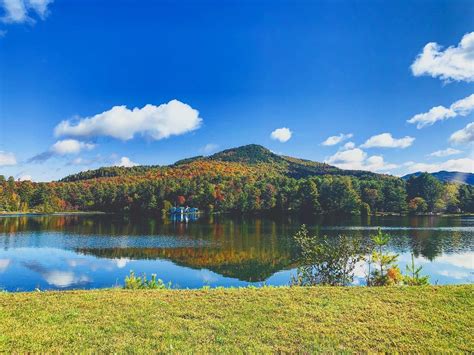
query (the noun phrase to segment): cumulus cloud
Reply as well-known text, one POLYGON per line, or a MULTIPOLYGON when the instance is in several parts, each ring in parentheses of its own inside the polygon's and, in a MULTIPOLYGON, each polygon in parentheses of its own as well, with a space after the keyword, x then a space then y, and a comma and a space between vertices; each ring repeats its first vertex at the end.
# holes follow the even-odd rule
POLYGON ((383 156, 377 155, 375 155, 373 156, 368 157, 363 167, 363 170, 376 171, 383 171, 392 170, 398 167, 398 164, 388 163, 384 161, 383 156))
POLYGON ((352 133, 346 134, 340 133, 339 135, 333 136, 328 137, 323 143, 322 141, 322 145, 327 146, 331 146, 336 145, 344 141, 353 137, 353 135, 352 133))
POLYGON ((68 271, 56 270, 49 271, 43 271, 42 275, 48 284, 53 285, 59 288, 63 288, 68 287, 74 285, 84 284, 90 282, 90 278, 85 275, 81 275, 77 276, 72 272, 68 271))
POLYGON ((1 20, 5 23, 15 23, 34 22, 33 18, 30 16, 34 13, 42 19, 45 18, 48 12, 48 7, 54 0, 0 0, 0 6, 3 10, 4 14, 3 18, 1 20))
POLYGON ((113 166, 126 167, 131 167, 138 166, 139 164, 134 162, 130 160, 130 158, 123 156, 125 157, 121 157, 120 160, 114 163, 113 166))
POLYGON ((11 259, 0 259, 0 273, 1 273, 5 272, 7 268, 8 268, 11 263, 11 259))
POLYGON ((276 140, 277 140, 283 143, 288 141, 292 137, 292 133, 290 129, 285 127, 281 128, 279 128, 274 130, 271 134, 271 139, 276 140))
POLYGON ((352 149, 340 151, 336 153, 327 159, 326 162, 330 164, 334 164, 355 163, 355 162, 359 163, 365 160, 368 154, 361 149, 359 148, 355 148, 353 149, 352 149))
POLYGON ((130 261, 130 259, 126 258, 119 258, 117 259, 113 259, 113 261, 115 264, 117 268, 122 268, 126 267, 126 266, 130 261))
POLYGON ((51 147, 51 151, 56 154, 61 155, 72 154, 76 154, 83 150, 92 150, 95 146, 94 144, 82 142, 72 139, 66 139, 58 141, 51 147))
POLYGON ((421 171, 424 172, 452 171, 468 173, 474 173, 474 159, 468 158, 461 158, 459 159, 453 159, 438 163, 424 163, 408 162, 403 165, 406 167, 406 173, 412 173, 421 171))
POLYGON ((22 175, 18 177, 18 180, 21 181, 32 181, 33 179, 31 175, 25 174, 26 175, 22 175))
POLYGON ((466 252, 462 253, 459 253, 455 255, 453 254, 444 254, 438 257, 436 261, 440 263, 444 263, 461 268, 469 269, 473 269, 474 267, 474 252, 466 252))
POLYGON ((73 139, 64 139, 66 140, 61 140, 52 145, 48 151, 40 153, 33 157, 28 160, 28 162, 41 162, 45 161, 54 156, 62 156, 72 154, 77 154, 84 150, 91 150, 96 147, 94 144, 90 143, 81 142, 77 140, 73 139))
POLYGON ((215 152, 219 147, 219 145, 212 143, 208 143, 210 144, 207 144, 198 150, 202 153, 207 155, 208 154, 215 152))
POLYGON ((415 138, 408 136, 401 138, 397 139, 393 138, 390 133, 381 133, 383 134, 376 135, 369 138, 361 147, 366 148, 372 148, 376 147, 387 148, 406 148, 411 146, 415 139, 415 138))
POLYGON ((40 274, 45 280, 49 284, 61 288, 77 285, 89 283, 90 279, 85 275, 77 275, 70 271, 57 270, 53 269, 49 269, 39 263, 35 262, 24 262, 23 265, 27 268, 31 270, 40 274))
POLYGON ((441 270, 437 272, 440 275, 445 276, 451 278, 458 279, 456 280, 468 279, 470 275, 470 273, 466 271, 448 270, 441 270))
POLYGON ((413 75, 418 76, 428 75, 434 78, 439 78, 445 82, 456 81, 463 81, 470 82, 474 81, 474 31, 464 35, 460 42, 457 46, 451 46, 443 50, 442 46, 435 42, 431 42, 425 45, 422 52, 418 55, 411 67, 413 75))
POLYGON ((432 125, 438 121, 441 121, 459 116, 466 116, 470 114, 474 109, 474 94, 472 94, 465 98, 459 100, 455 102, 448 108, 442 106, 438 106, 431 108, 428 112, 417 114, 407 121, 409 123, 416 124, 418 129, 428 126, 432 125))
POLYGON ((17 163, 15 156, 13 153, 9 152, 0 151, 0 166, 7 166, 16 165, 17 163))
POLYGON ((54 0, 30 0, 26 2, 30 8, 37 12, 37 13, 40 17, 44 19, 47 13, 48 7, 53 1, 54 0))
POLYGON ((353 142, 348 142, 344 144, 343 149, 353 149, 355 147, 355 143, 353 142))
POLYGON ((446 148, 448 149, 440 150, 436 151, 430 154, 429 155, 429 156, 434 157, 444 157, 458 154, 462 153, 462 151, 457 149, 450 148, 446 148))
POLYGON ((155 140, 160 140, 175 135, 180 135, 197 129, 201 126, 202 120, 199 116, 199 112, 188 105, 177 100, 171 100, 170 102, 157 106, 149 104, 141 108, 135 108, 131 110, 124 106, 116 106, 109 110, 91 117, 81 118, 73 122, 70 120, 61 121, 55 128, 55 136, 89 137, 108 136, 126 141, 131 139, 138 134, 149 137, 155 140))
POLYGON ((359 148, 353 148, 339 151, 325 160, 325 163, 333 165, 342 169, 357 170, 380 171, 384 171, 391 170, 397 168, 397 164, 390 164, 385 162, 382 156, 376 155, 368 157, 366 152, 359 148))
POLYGON ((454 144, 458 145, 461 144, 465 144, 474 142, 474 122, 472 122, 468 124, 467 123, 466 127, 453 133, 450 137, 449 141, 454 144))

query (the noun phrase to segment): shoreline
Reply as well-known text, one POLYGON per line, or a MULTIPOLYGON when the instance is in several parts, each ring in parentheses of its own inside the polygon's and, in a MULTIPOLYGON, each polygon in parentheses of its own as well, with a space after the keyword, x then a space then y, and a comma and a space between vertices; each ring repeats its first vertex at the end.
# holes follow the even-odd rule
MULTIPOLYGON (((133 216, 134 214, 119 212, 86 211, 66 211, 44 212, 22 212, 18 211, 14 212, 4 211, 0 211, 0 216, 29 216, 74 215, 118 215, 133 216)), ((454 213, 450 214, 442 213, 438 214, 434 213, 418 214, 412 215, 412 214, 382 213, 376 213, 368 215, 335 215, 325 214, 315 215, 315 217, 358 217, 362 218, 379 217, 461 217, 474 216, 474 213, 454 213)), ((200 212, 195 214, 201 216, 224 215, 247 216, 259 217, 266 216, 275 216, 275 214, 264 212, 266 213, 256 213, 250 214, 246 213, 224 212, 214 212, 210 213, 200 212)), ((292 213, 284 214, 285 215, 292 215, 292 213)), ((154 217, 150 213, 149 217, 154 217)))
POLYGON ((54 215, 104 215, 113 214, 111 213, 104 212, 98 211, 74 211, 52 212, 9 212, 1 211, 0 213, 0 217, 3 216, 40 216, 45 215, 43 216, 54 215))
POLYGON ((18 295, 55 294, 68 294, 105 292, 127 292, 131 293, 136 292, 174 292, 178 293, 183 292, 187 292, 191 293, 196 292, 238 291, 266 289, 286 290, 293 289, 338 289, 345 290, 349 289, 368 290, 401 289, 423 289, 434 288, 432 289, 446 288, 471 287, 474 295, 474 283, 460 283, 458 284, 430 284, 422 286, 397 285, 387 286, 374 286, 360 285, 338 286, 323 286, 319 285, 307 286, 292 286, 287 284, 281 285, 267 285, 263 284, 258 286, 253 285, 241 286, 203 286, 196 288, 177 288, 169 287, 162 289, 127 289, 122 285, 100 288, 92 288, 88 289, 84 288, 60 289, 38 289, 26 291, 11 291, 0 289, 0 298, 2 294, 18 295))

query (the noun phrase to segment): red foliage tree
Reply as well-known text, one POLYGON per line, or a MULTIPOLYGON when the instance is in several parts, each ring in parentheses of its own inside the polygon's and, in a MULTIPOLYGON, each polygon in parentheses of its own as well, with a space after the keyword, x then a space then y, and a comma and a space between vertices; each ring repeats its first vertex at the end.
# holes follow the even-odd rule
POLYGON ((178 205, 182 205, 186 202, 186 198, 184 196, 180 195, 177 197, 177 201, 178 205))

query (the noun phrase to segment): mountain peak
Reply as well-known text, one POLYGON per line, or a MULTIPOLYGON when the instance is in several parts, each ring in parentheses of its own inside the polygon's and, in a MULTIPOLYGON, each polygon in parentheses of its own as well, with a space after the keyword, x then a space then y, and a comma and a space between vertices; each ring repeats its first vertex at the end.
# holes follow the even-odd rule
POLYGON ((119 167, 107 167, 83 172, 66 177, 60 181, 75 181, 100 178, 107 178, 119 176, 132 176, 149 175, 154 172, 158 174, 162 168, 181 168, 199 161, 238 163, 245 165, 254 165, 265 164, 265 167, 260 167, 263 171, 268 172, 272 171, 285 176, 298 179, 310 176, 333 175, 343 175, 359 177, 376 177, 378 174, 367 171, 347 170, 343 170, 327 164, 313 161, 275 154, 269 149, 257 144, 250 144, 234 148, 224 150, 208 157, 202 156, 197 156, 180 160, 167 167, 153 166, 138 166, 129 168, 119 167))
POLYGON ((260 145, 256 144, 250 144, 244 146, 228 149, 215 154, 209 157, 209 159, 214 160, 226 161, 233 162, 240 162, 253 164, 260 163, 270 163, 281 162, 284 160, 280 156, 272 152, 268 149, 260 145))

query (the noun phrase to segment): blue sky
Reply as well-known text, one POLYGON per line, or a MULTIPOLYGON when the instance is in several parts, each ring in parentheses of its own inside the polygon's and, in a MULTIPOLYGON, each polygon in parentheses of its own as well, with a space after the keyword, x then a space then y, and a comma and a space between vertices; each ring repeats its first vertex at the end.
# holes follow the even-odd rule
POLYGON ((399 175, 417 170, 436 171, 440 169, 474 171, 473 143, 474 81, 474 3, 470 1, 230 1, 154 1, 0 0, 0 174, 42 181, 58 179, 70 173, 106 165, 169 164, 179 159, 251 143, 262 144, 277 153, 326 162, 345 168, 357 168, 399 175))

